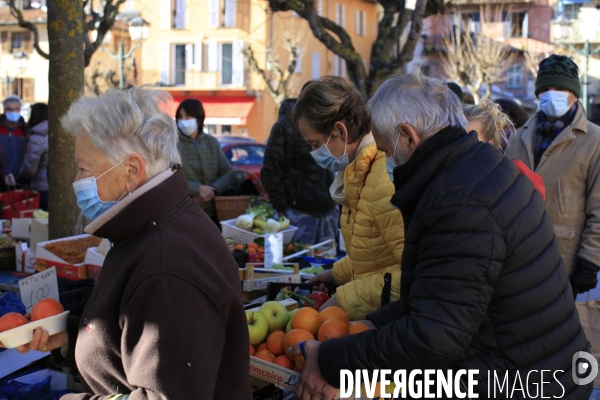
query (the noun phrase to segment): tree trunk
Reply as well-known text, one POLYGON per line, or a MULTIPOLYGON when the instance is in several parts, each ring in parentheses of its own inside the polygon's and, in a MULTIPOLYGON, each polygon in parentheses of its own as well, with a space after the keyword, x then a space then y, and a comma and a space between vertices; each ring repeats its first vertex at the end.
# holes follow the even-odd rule
POLYGON ((82 17, 83 13, 82 1, 56 1, 52 0, 47 2, 48 34, 50 51, 49 62, 49 183, 50 190, 49 209, 49 234, 51 239, 80 234, 82 229, 81 213, 77 206, 72 185, 76 170, 74 159, 74 139, 61 126, 60 119, 66 112, 74 100, 82 93, 84 86, 84 46, 82 17))

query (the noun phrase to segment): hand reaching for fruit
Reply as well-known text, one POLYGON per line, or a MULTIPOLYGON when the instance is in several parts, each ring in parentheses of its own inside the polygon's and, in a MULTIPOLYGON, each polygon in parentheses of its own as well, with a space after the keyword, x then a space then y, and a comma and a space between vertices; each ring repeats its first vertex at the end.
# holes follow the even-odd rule
POLYGON ((66 330, 50 337, 48 333, 40 328, 36 328, 34 332, 32 341, 28 344, 17 347, 17 351, 22 354, 26 354, 32 350, 44 352, 48 352, 62 347, 68 345, 68 334, 66 330))
POLYGON ((297 361, 304 361, 302 373, 299 381, 296 387, 296 397, 303 399, 331 399, 336 398, 337 393, 337 389, 327 383, 322 376, 318 363, 318 354, 320 343, 314 340, 311 340, 297 344, 291 349, 291 355, 300 360, 297 361))
POLYGON ((326 284, 329 283, 335 283, 335 279, 334 279, 332 270, 328 270, 318 274, 307 281, 307 284, 313 284, 317 285, 314 290, 317 290, 323 292, 328 292, 326 284))

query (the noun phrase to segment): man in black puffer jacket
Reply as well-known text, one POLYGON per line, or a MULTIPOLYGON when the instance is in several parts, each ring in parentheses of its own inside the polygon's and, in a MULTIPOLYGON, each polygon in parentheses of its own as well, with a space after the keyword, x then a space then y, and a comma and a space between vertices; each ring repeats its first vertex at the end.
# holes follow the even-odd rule
POLYGON ((589 350, 573 300, 571 289, 551 223, 541 197, 527 178, 493 146, 478 141, 476 132, 467 133, 464 128, 467 124, 458 100, 443 83, 419 75, 419 71, 386 81, 369 102, 373 132, 379 147, 398 164, 393 173, 397 192, 391 201, 404 214, 406 231, 405 248, 402 260, 402 298, 367 316, 377 329, 337 339, 305 343, 307 361, 296 393, 303 399, 331 398, 340 385, 340 370, 384 369, 413 371, 419 369, 479 370, 475 391, 479 398, 541 398, 540 384, 543 380, 543 396, 568 399, 589 399, 593 384, 577 385, 573 380, 571 363, 575 353, 589 350), (508 388, 488 391, 488 377, 493 384, 494 374, 502 380, 508 375, 508 388))

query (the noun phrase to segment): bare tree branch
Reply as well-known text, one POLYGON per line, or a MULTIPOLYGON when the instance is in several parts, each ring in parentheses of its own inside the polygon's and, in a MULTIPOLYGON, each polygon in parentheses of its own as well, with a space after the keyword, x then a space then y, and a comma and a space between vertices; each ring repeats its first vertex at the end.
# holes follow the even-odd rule
MULTIPOLYGON (((90 13, 91 18, 84 24, 85 30, 84 34, 85 48, 84 53, 86 66, 88 65, 94 52, 101 46, 106 34, 114 25, 120 6, 127 0, 116 0, 116 3, 112 0, 105 0, 102 16, 92 9, 90 13), (93 30, 97 31, 96 39, 93 43, 90 41, 88 32, 94 31, 93 30)), ((87 18, 84 14, 84 20, 87 18)))
POLYGON ((269 93, 277 105, 280 105, 282 101, 290 96, 289 89, 290 84, 294 76, 298 60, 299 48, 294 38, 287 35, 284 38, 285 44, 284 46, 289 55, 287 64, 283 69, 280 65, 278 58, 272 53, 267 55, 267 63, 273 75, 269 76, 268 71, 259 66, 253 51, 249 45, 246 45, 242 51, 247 63, 253 71, 259 75, 265 84, 267 92, 269 93))
POLYGON ((480 100, 480 91, 485 83, 486 91, 484 98, 491 97, 493 84, 500 81, 509 67, 515 60, 516 54, 510 47, 499 41, 485 37, 481 32, 469 32, 466 25, 462 19, 458 17, 460 22, 453 33, 443 38, 444 52, 443 57, 446 74, 453 80, 468 88, 472 94, 477 105, 480 100))
POLYGON ((9 4, 11 15, 16 18, 20 27, 27 29, 32 32, 33 36, 33 45, 39 55, 46 59, 49 59, 49 54, 43 51, 39 45, 39 33, 37 27, 33 23, 29 22, 24 19, 22 11, 16 5, 14 0, 10 0, 9 4))

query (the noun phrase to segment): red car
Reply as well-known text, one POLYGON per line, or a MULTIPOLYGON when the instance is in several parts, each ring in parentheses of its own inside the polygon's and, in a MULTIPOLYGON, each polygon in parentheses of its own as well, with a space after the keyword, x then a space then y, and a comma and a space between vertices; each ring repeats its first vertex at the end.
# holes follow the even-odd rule
MULTIPOLYGON (((260 180, 260 174, 263 164, 266 145, 254 141, 250 139, 243 138, 237 139, 231 138, 223 139, 219 138, 221 148, 227 158, 234 169, 239 169, 254 173, 260 180)), ((252 179, 251 176, 247 175, 248 179, 252 179)))

